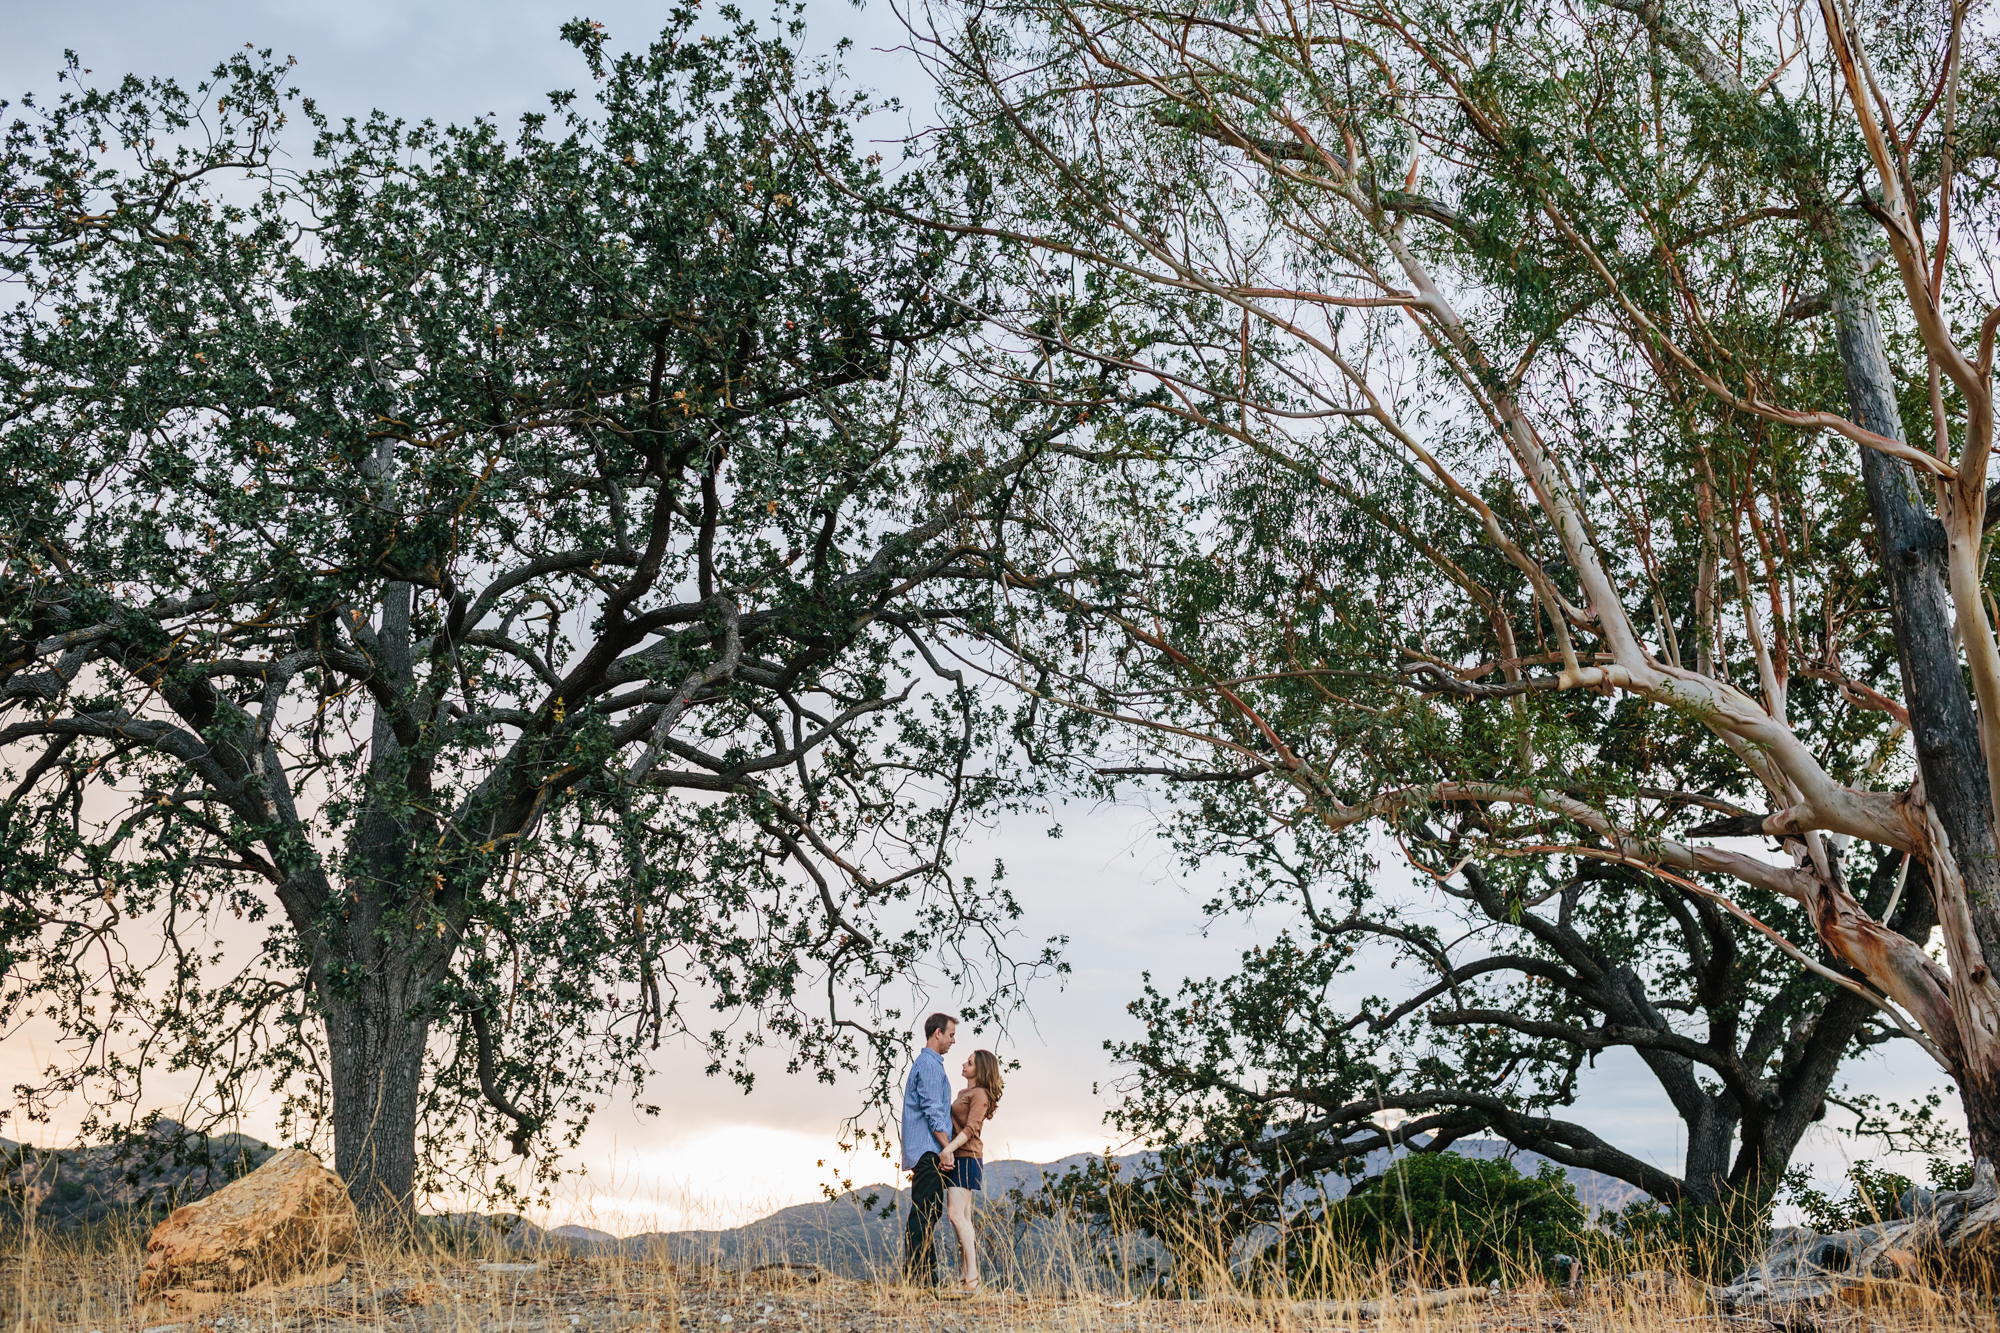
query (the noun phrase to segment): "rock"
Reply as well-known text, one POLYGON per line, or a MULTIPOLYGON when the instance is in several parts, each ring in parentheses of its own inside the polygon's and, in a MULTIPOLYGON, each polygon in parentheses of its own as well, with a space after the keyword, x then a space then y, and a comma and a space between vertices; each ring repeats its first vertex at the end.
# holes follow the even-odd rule
POLYGON ((338 1273, 329 1260, 355 1240, 359 1218, 343 1182, 308 1151, 293 1149, 278 1152, 265 1165, 197 1203, 179 1208, 155 1228, 146 1244, 147 1260, 138 1285, 140 1298, 166 1293, 187 1305, 189 1296, 242 1290, 263 1282, 279 1282, 305 1274, 338 1273))
POLYGON ((1937 1210, 1937 1196, 1930 1190, 1920 1186, 1914 1186, 1899 1197, 1896 1211, 1899 1218, 1914 1220, 1929 1216, 1937 1210))

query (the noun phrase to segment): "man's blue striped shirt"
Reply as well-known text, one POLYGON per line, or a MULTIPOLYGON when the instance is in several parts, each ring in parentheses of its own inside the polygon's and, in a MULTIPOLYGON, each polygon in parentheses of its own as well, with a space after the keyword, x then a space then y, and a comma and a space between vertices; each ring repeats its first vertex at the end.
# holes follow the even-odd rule
POLYGON ((938 1152, 942 1145, 934 1134, 942 1134, 946 1143, 951 1135, 951 1095, 949 1081, 941 1055, 927 1045, 917 1055, 907 1078, 902 1111, 902 1163, 905 1170, 914 1169, 924 1152, 938 1152))

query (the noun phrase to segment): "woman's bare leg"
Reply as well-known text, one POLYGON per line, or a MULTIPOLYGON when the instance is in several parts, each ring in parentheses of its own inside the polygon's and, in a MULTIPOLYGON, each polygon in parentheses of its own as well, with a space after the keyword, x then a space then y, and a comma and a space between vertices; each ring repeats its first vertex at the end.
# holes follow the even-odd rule
POLYGON ((972 1191, 954 1186, 948 1188, 946 1206, 947 1216, 957 1236, 961 1253, 961 1285, 968 1289, 976 1287, 979 1281, 972 1213, 972 1191))

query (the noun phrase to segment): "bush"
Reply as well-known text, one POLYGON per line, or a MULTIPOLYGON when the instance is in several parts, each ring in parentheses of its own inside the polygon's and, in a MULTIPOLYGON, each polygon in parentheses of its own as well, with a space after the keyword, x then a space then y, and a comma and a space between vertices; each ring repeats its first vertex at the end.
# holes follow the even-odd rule
MULTIPOLYGON (((1850 1186, 1848 1194, 1837 1198, 1813 1185, 1803 1169, 1793 1169, 1785 1174, 1781 1198, 1801 1208, 1806 1225, 1823 1234, 1848 1230, 1896 1216, 1899 1198, 1915 1184, 1909 1177, 1862 1162, 1852 1165, 1844 1175, 1850 1186)), ((1972 1162, 1931 1157, 1928 1188, 1937 1192, 1969 1188, 1972 1175, 1972 1162)))
POLYGON ((1443 1268, 1428 1276, 1484 1282, 1501 1276, 1504 1270, 1528 1268, 1552 1271, 1558 1254, 1575 1254, 1585 1247, 1585 1212, 1574 1189, 1558 1166, 1545 1162, 1534 1177, 1523 1176, 1509 1160, 1482 1160, 1448 1153, 1407 1156, 1382 1175, 1361 1181, 1346 1198, 1327 1206, 1313 1245, 1292 1264, 1297 1277, 1311 1276, 1297 1270, 1334 1262, 1367 1266, 1395 1265, 1443 1268))
POLYGON ((1601 1234, 1623 1257, 1621 1261, 1632 1267, 1660 1267, 1688 1273, 1710 1282, 1728 1283, 1769 1246, 1768 1212, 1733 1214, 1729 1209, 1685 1200, 1669 1205, 1644 1197, 1597 1218, 1601 1234))

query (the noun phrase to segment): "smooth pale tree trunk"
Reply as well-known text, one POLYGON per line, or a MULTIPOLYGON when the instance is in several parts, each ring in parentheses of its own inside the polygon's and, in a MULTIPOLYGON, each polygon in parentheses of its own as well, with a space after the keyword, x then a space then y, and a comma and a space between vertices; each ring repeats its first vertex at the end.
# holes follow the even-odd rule
MULTIPOLYGON (((1974 925, 1987 958, 2000 938, 1989 904, 2000 901, 2000 861, 1994 857, 1989 781, 1970 695, 1964 681, 1947 584, 1948 543, 1945 528, 1926 505, 1911 467, 1874 449, 1860 449, 1865 484, 1880 549, 1879 557, 1889 593, 1905 701, 1927 802, 1938 817, 1973 909, 1974 925)), ((1835 301, 1838 341, 1848 385, 1850 411, 1858 424, 1897 441, 1906 440, 1876 308, 1869 298, 1846 291, 1835 301)), ((2000 1162, 2000 1088, 1988 1074, 1990 1059, 1960 1059, 1951 1071, 1960 1091, 1975 1155, 2000 1162)), ((1961 1037, 1976 1058, 1982 1034, 1967 1031, 1961 1037)))
MULTIPOLYGON (((1991 972, 2000 961, 2000 863, 1995 860, 1994 777, 1987 746, 2000 747, 2000 683, 1996 683, 1995 648, 1978 584, 1981 537, 1977 515, 1994 410, 1984 359, 1976 374, 1957 377, 1966 401, 1966 444, 1958 461, 1974 470, 1945 489, 1948 524, 1933 514, 1911 466, 1868 446, 1859 450, 1890 601, 1902 680, 1924 791, 1904 810, 1912 840, 1930 872, 1928 883, 1953 970, 1945 987, 1949 1010, 1916 1013, 1959 1087, 1975 1155, 2000 1162, 2000 989, 1991 972), (1967 666, 1987 697, 1987 718, 1976 716, 1967 666), (1982 741, 1982 720, 1992 732, 1982 741)), ((1950 342, 1950 330, 1925 312, 1935 310, 1923 259, 1930 251, 1919 227, 1903 213, 1906 180, 1871 114, 1863 60, 1831 0, 1820 0, 1829 46, 1875 163, 1884 208, 1873 211, 1867 243, 1888 243, 1936 375, 1938 365, 1972 365, 1950 342)), ((1877 311, 1862 281, 1869 267, 1851 241, 1849 259, 1830 279, 1852 422, 1899 444, 1907 444, 1877 311)), ((1740 98, 1745 87, 1705 35, 1666 21, 1653 0, 1603 0, 1641 19, 1699 80, 1720 92, 1740 98)), ((1892 958, 1873 948, 1865 933, 1843 935, 1836 910, 1814 910, 1829 951, 1893 995, 1910 955, 1892 958)), ((1826 212, 1827 199, 1816 186, 1799 199, 1809 212, 1826 212)), ((1954 72, 1944 122, 1950 125, 1958 87, 1954 72)))

